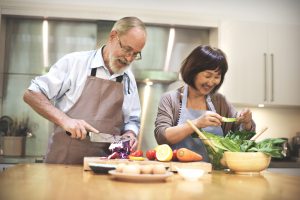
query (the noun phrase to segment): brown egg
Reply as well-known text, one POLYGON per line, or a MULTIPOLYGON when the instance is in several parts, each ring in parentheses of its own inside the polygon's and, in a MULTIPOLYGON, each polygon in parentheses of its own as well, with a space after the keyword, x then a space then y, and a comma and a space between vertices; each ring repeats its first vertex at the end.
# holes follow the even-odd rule
POLYGON ((153 174, 165 174, 166 173, 166 169, 164 165, 162 164, 156 164, 155 166, 154 164, 153 170, 153 174))
POLYGON ((140 174, 141 170, 140 171, 140 166, 136 164, 130 164, 123 167, 123 173, 132 174, 140 174))
POLYGON ((141 165, 141 173, 144 174, 152 174, 153 172, 153 165, 149 164, 150 165, 141 165))

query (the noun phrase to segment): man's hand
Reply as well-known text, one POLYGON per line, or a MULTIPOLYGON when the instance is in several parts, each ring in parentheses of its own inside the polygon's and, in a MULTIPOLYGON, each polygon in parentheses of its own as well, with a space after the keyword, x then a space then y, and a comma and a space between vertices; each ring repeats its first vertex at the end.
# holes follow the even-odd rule
POLYGON ((28 104, 38 113, 45 118, 61 127, 66 131, 70 133, 72 138, 85 139, 86 137, 87 131, 91 131, 96 133, 100 132, 83 120, 77 119, 73 119, 66 115, 65 113, 53 106, 49 100, 43 93, 26 90, 23 97, 24 101, 28 104))
POLYGON ((130 147, 131 147, 130 151, 132 152, 136 150, 137 149, 138 141, 136 135, 133 131, 127 130, 129 131, 124 132, 122 135, 131 137, 130 138, 130 147))
POLYGON ((64 129, 71 134, 71 137, 74 138, 81 139, 81 140, 85 139, 88 131, 89 131, 93 132, 98 133, 99 131, 86 122, 86 121, 78 119, 77 119, 68 118, 63 121, 63 129, 64 129))

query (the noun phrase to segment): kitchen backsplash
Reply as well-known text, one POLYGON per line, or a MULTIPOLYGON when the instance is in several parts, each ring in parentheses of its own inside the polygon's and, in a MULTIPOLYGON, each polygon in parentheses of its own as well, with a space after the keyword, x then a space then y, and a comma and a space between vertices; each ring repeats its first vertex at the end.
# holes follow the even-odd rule
MULTIPOLYGON (((295 136, 296 132, 300 132, 300 108, 271 108, 263 107, 265 108, 250 107, 251 110, 253 114, 253 118, 255 121, 257 126, 257 130, 259 130, 266 126, 268 127, 268 129, 264 134, 260 136, 258 140, 271 137, 273 138, 277 137, 282 138, 280 137, 289 138, 289 142, 291 142, 291 138, 295 136)), ((236 107, 238 110, 242 109, 242 107, 236 107)))

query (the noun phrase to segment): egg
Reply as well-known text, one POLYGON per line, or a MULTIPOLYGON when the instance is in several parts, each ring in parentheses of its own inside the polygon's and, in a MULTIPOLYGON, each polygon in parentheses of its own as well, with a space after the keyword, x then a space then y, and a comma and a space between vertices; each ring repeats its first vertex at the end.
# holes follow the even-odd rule
POLYGON ((141 170, 140 171, 140 166, 135 164, 131 164, 127 165, 123 167, 123 173, 132 174, 140 174, 141 170))
POLYGON ((116 168, 116 172, 122 173, 124 168, 126 165, 125 163, 121 163, 117 165, 116 168))
POLYGON ((141 173, 144 174, 152 174, 153 172, 153 165, 149 164, 150 165, 141 165, 141 173))
POLYGON ((164 165, 162 164, 156 164, 158 165, 154 165, 153 170, 153 174, 165 174, 166 173, 166 169, 164 165))

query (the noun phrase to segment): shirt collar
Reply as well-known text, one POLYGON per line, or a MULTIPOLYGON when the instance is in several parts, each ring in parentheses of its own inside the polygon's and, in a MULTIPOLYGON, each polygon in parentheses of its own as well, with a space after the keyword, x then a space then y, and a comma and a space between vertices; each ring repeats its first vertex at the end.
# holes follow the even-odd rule
MULTIPOLYGON (((102 53, 103 49, 105 46, 104 44, 101 48, 97 49, 92 62, 91 67, 91 68, 95 68, 100 67, 107 69, 107 67, 105 65, 102 53)), ((117 76, 124 75, 124 74, 128 75, 127 69, 126 71, 125 69, 125 72, 119 74, 115 74, 115 76, 117 76)))
POLYGON ((105 67, 105 66, 102 54, 102 50, 104 47, 103 45, 101 48, 97 49, 94 55, 93 60, 91 66, 91 68, 104 67, 105 67))

